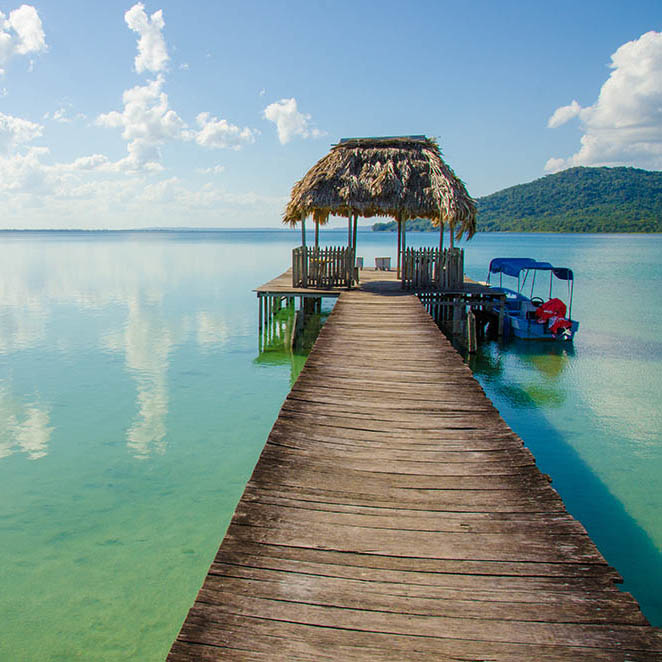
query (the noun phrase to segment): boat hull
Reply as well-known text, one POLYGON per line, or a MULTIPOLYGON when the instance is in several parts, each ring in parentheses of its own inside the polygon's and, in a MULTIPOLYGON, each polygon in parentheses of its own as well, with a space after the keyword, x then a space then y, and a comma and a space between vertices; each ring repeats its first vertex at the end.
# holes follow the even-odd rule
POLYGON ((520 339, 533 340, 568 341, 572 341, 579 327, 579 322, 571 320, 571 327, 566 331, 554 334, 549 329, 547 323, 541 323, 534 319, 521 318, 521 316, 506 314, 506 330, 513 336, 520 339))

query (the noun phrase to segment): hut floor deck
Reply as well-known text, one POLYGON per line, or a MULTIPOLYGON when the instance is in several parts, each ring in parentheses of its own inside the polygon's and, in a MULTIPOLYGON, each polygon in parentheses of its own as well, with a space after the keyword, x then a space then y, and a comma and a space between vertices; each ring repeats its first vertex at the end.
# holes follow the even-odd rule
POLYGON ((618 578, 579 523, 572 518, 522 442, 505 423, 460 358, 413 295, 389 296, 352 290, 341 294, 299 377, 285 401, 207 577, 168 656, 169 662, 224 660, 340 660, 587 661, 662 660, 662 632, 649 626, 634 599, 614 586, 618 578))
MULTIPOLYGON (((278 276, 255 289, 258 295, 284 295, 314 297, 338 297, 342 292, 353 291, 338 287, 322 289, 292 287, 292 269, 290 268, 278 276)), ((400 282, 397 277, 397 271, 393 269, 388 271, 365 267, 360 272, 360 280, 358 286, 353 290, 358 290, 388 293, 402 293, 400 282)), ((487 286, 465 277, 465 284, 464 291, 478 293, 490 290, 487 286)))

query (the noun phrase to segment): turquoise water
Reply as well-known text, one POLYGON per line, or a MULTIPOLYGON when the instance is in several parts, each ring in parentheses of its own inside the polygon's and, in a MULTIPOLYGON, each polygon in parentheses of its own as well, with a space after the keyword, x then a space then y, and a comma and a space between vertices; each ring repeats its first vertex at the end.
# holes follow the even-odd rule
MULTIPOLYGON (((288 267, 290 249, 299 242, 296 232, 232 232, 210 233, 1 233, 0 238, 0 613, 3 623, 0 651, 1 660, 163 660, 196 593, 302 358, 275 353, 257 357, 257 303, 251 289, 288 267)), ((551 474, 570 511, 581 519, 609 561, 618 568, 653 623, 662 624, 662 416, 659 409, 662 379, 662 343, 659 339, 662 236, 479 235, 466 247, 467 274, 482 279, 493 256, 530 256, 574 267, 577 281, 573 311, 582 324, 573 347, 485 344, 470 365, 505 417, 534 452, 543 471, 551 474)), ((360 233, 359 250, 369 265, 376 256, 396 254, 394 234, 360 233)), ((437 243, 435 235, 408 235, 410 245, 437 243)), ((325 240, 342 244, 344 233, 322 233, 325 240)))

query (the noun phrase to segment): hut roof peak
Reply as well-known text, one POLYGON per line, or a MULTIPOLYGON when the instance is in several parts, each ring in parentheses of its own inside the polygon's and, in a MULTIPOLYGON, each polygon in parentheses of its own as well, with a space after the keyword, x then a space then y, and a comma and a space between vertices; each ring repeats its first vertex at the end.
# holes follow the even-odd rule
POLYGON ((341 138, 337 145, 332 146, 348 146, 349 143, 355 143, 359 145, 374 147, 382 146, 392 144, 400 145, 415 142, 433 142, 424 135, 409 135, 405 136, 390 136, 368 137, 361 137, 341 138))

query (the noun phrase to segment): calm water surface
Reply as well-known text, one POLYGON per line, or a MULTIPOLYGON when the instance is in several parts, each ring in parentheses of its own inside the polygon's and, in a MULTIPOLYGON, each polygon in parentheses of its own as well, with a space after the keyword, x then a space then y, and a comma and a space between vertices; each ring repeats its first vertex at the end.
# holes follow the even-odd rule
MULTIPOLYGON (((279 355, 257 357, 255 287, 284 269, 299 235, 285 231, 151 234, 0 233, 0 615, 3 621, 0 660, 163 660, 197 591, 301 360, 279 355)), ((573 312, 582 324, 573 346, 552 347, 538 344, 485 344, 470 365, 504 416, 532 449, 542 470, 551 474, 570 511, 581 520, 654 623, 662 626, 662 416, 659 405, 662 388, 661 236, 494 235, 478 235, 467 247, 467 274, 483 280, 491 256, 529 256, 573 267, 577 280, 573 312)), ((374 257, 395 254, 394 234, 360 233, 359 251, 370 265, 374 257)), ((409 235, 409 245, 435 245, 435 235, 409 235)), ((322 233, 325 240, 341 244, 344 234, 322 233)))

